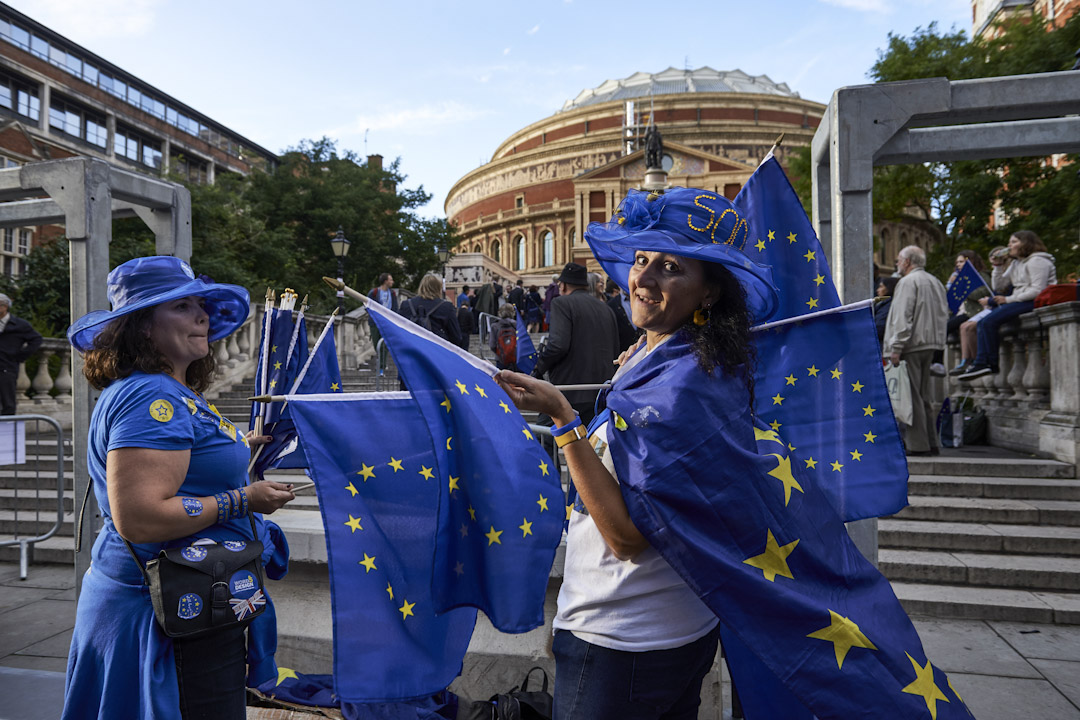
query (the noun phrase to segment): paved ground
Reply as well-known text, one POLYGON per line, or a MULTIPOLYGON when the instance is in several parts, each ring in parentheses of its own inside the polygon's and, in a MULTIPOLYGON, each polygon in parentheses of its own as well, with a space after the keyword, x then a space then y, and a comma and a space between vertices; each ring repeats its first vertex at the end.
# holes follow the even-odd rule
MULTIPOLYGON (((931 662, 949 672, 953 683, 979 720, 1013 720, 1017 718, 1038 718, 1042 720, 1080 720, 1080 626, 1045 625, 1002 622, 915 618, 931 662)), ((59 717, 62 704, 63 676, 75 613, 73 570, 55 565, 31 566, 27 581, 19 581, 17 565, 0 563, 0 699, 0 720, 51 720, 59 717)))

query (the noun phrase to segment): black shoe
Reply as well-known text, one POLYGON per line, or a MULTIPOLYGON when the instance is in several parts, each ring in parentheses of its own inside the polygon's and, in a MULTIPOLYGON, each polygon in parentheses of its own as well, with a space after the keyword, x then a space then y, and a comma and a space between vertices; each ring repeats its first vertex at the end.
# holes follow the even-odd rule
POLYGON ((929 452, 931 456, 940 456, 941 453, 940 448, 936 447, 932 447, 929 452))
POLYGON ((953 377, 961 375, 967 372, 972 367, 973 363, 968 361, 964 361, 956 367, 948 372, 948 375, 953 377))
POLYGON ((976 364, 970 369, 956 378, 960 381, 969 381, 985 375, 997 373, 997 369, 985 364, 976 364))

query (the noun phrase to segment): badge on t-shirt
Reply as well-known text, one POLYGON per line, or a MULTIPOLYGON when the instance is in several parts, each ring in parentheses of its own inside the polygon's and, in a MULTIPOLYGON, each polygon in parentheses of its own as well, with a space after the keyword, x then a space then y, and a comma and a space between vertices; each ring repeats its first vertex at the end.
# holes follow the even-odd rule
POLYGON ((160 422, 164 423, 168 422, 172 419, 174 410, 172 404, 165 399, 161 398, 152 402, 149 407, 149 412, 152 418, 160 422))
POLYGON ((230 595, 235 598, 247 598, 253 595, 258 589, 256 578, 249 570, 242 570, 233 574, 229 581, 229 587, 230 595))

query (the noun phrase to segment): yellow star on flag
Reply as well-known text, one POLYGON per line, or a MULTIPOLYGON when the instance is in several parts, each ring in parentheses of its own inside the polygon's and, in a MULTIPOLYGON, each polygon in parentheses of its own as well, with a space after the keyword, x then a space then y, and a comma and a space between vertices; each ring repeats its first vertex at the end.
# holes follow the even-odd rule
POLYGON ((797 242, 796 241, 796 237, 797 239, 796 233, 792 232, 788 232, 790 233, 786 236, 789 242, 789 244, 797 242))
POLYGON ((534 440, 533 436, 528 428, 529 427, 526 427, 522 429, 522 430, 527 440, 534 440))
POLYGON ((335 382, 333 383, 332 383, 330 387, 331 391, 340 391, 340 388, 339 383, 335 382))
POLYGON ((775 420, 768 424, 771 426, 774 431, 778 431, 782 425, 779 421, 775 420))
POLYGON ((864 415, 865 416, 870 416, 872 417, 875 411, 876 410, 869 405, 864 408, 863 407, 864 415))
POLYGON ((778 393, 771 398, 774 405, 781 405, 785 398, 784 398, 778 393))
POLYGON ((372 570, 376 569, 375 560, 375 556, 369 556, 364 552, 364 560, 357 562, 366 568, 365 574, 372 570))
POLYGON ((460 489, 459 484, 460 477, 449 476, 448 484, 450 492, 460 489))
POLYGON ((541 470, 543 476, 549 476, 549 471, 547 463, 542 461, 539 465, 539 469, 541 470))
POLYGON ((852 391, 860 393, 864 386, 861 382, 857 381, 852 384, 852 391))
POLYGON ((269 383, 269 387, 270 389, 274 389, 276 387, 277 381, 272 379, 269 383))
POLYGON ((852 455, 852 460, 861 461, 862 453, 861 453, 857 450, 852 450, 854 451, 850 451, 851 457, 852 455))
POLYGON ((272 353, 276 352, 277 351, 277 347, 276 345, 272 345, 271 352, 272 353))
POLYGON ((446 443, 446 447, 447 451, 451 451, 452 450, 451 445, 452 440, 452 436, 447 438, 446 443))
POLYGON ((803 257, 809 262, 810 262, 816 259, 815 252, 809 249, 803 257))
POLYGON ((834 644, 834 651, 839 670, 842 669, 842 665, 847 653, 853 647, 877 650, 876 646, 862 633, 856 623, 830 609, 831 621, 830 625, 807 635, 808 638, 823 640, 834 644))
POLYGON ((807 469, 816 469, 817 461, 811 457, 804 461, 807 469))
POLYGON ((916 679, 911 683, 902 689, 902 692, 923 697, 931 716, 932 720, 936 720, 937 709, 935 704, 938 700, 949 702, 947 698, 935 683, 933 675, 933 667, 928 659, 925 667, 920 666, 918 662, 907 653, 905 653, 915 669, 916 679))
POLYGON ((548 499, 541 494, 540 493, 537 503, 540 507, 540 512, 548 510, 548 499))
POLYGON ((280 361, 274 363, 274 369, 277 370, 281 369, 281 365, 280 361))
POLYGON ((874 441, 877 436, 870 431, 864 434, 865 442, 874 443, 874 441))
POLYGON ((789 451, 793 452, 797 449, 790 443, 788 443, 788 447, 789 451))
POLYGON ((500 536, 504 531, 496 531, 493 526, 490 526, 490 531, 487 533, 485 533, 485 537, 489 540, 489 546, 493 544, 501 544, 500 536))
POLYGON ((353 533, 357 530, 364 530, 360 523, 360 518, 355 518, 350 514, 348 514, 349 520, 344 523, 351 528, 351 532, 353 533))
POLYGON ((388 465, 393 468, 395 473, 398 471, 403 470, 402 461, 392 457, 388 465))
POLYGON ((962 704, 964 701, 951 682, 951 679, 947 678, 947 682, 949 687, 957 698, 962 704))
POLYGON ((785 507, 788 505, 793 487, 800 492, 804 492, 800 485, 793 476, 791 468, 790 457, 777 454, 768 454, 778 459, 778 466, 766 474, 781 481, 784 487, 785 507))
POLYGON ((451 409, 451 403, 448 396, 444 394, 444 401, 439 405, 445 407, 448 414, 451 409))
POLYGON ((355 497, 358 493, 358 491, 355 487, 351 481, 344 488, 351 492, 351 497, 355 497))
POLYGON ((401 612, 403 616, 403 620, 410 616, 414 616, 413 609, 416 603, 410 603, 405 599, 403 597, 403 604, 401 608, 399 608, 399 612, 401 612))
POLYGON ((776 442, 782 445, 783 443, 775 430, 763 430, 754 426, 755 441, 766 440, 776 442))
POLYGON ((816 367, 817 366, 812 366, 808 368, 807 369, 808 375, 812 377, 816 377, 819 371, 816 367))
POLYGON ((523 518, 523 524, 517 527, 523 531, 523 538, 531 534, 532 534, 531 525, 534 523, 527 521, 527 518, 523 518))
POLYGON ((504 401, 500 401, 499 405, 503 408, 505 414, 506 412, 507 414, 511 412, 509 407, 504 401))
POLYGON ((481 397, 485 398, 487 397, 486 392, 482 387, 475 383, 474 388, 478 393, 481 397))
POLYGON ((797 378, 792 374, 786 377, 785 376, 786 385, 794 386, 797 380, 797 378))
POLYGON ((830 371, 832 379, 839 379, 843 373, 838 369, 840 368, 836 368, 830 371))
POLYGON ((769 230, 768 233, 767 237, 770 242, 774 240, 775 238, 775 231, 773 230, 769 230))
POLYGON ((293 670, 289 668, 279 666, 277 679, 275 687, 279 685, 286 679, 290 678, 299 680, 297 673, 293 670))
POLYGON ((373 466, 369 466, 362 462, 362 469, 355 474, 363 476, 365 482, 369 479, 371 479, 375 477, 374 469, 373 466))
POLYGON ((569 504, 567 505, 566 506, 566 520, 570 520, 572 513, 573 508, 573 504, 569 504))
POLYGON ((462 395, 467 395, 468 393, 466 384, 461 383, 459 379, 458 381, 455 381, 455 384, 459 390, 462 395))
POLYGON ((817 308, 818 304, 818 299, 811 297, 806 303, 810 309, 817 308))
POLYGON ((814 281, 816 285, 820 286, 820 285, 824 284, 825 280, 823 276, 824 275, 819 274, 812 280, 814 281))
POLYGON ((742 562, 763 571, 764 578, 773 583, 777 575, 792 579, 794 579, 786 561, 788 557, 799 543, 799 538, 782 546, 778 544, 770 529, 767 529, 766 549, 762 554, 751 557, 742 562))
POLYGON ((754 245, 759 251, 760 252, 764 250, 765 248, 765 242, 760 239, 758 239, 756 243, 754 245))
POLYGON ((422 475, 426 479, 424 480, 429 480, 433 479, 433 473, 432 469, 422 465, 422 469, 417 473, 422 475))
POLYGON ((470 505, 467 510, 470 516, 471 520, 476 521, 476 512, 474 508, 470 505))
POLYGON ((394 596, 392 587, 391 583, 388 582, 386 589, 388 593, 390 599, 393 600, 394 596))
POLYGON ((838 460, 831 463, 832 470, 838 472, 843 468, 843 464, 841 463, 838 460))

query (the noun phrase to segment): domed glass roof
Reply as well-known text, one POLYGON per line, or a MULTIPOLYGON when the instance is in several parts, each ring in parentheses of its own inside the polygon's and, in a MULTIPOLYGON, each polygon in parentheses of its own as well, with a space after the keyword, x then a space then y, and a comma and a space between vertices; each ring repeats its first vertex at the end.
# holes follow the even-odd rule
POLYGON ((652 74, 639 72, 623 79, 606 81, 594 89, 583 90, 577 97, 563 104, 563 112, 586 106, 617 100, 631 100, 649 96, 691 93, 748 93, 774 95, 798 98, 799 94, 793 91, 784 83, 776 83, 765 75, 751 76, 738 69, 730 71, 718 71, 706 66, 694 70, 670 68, 659 73, 652 74))

